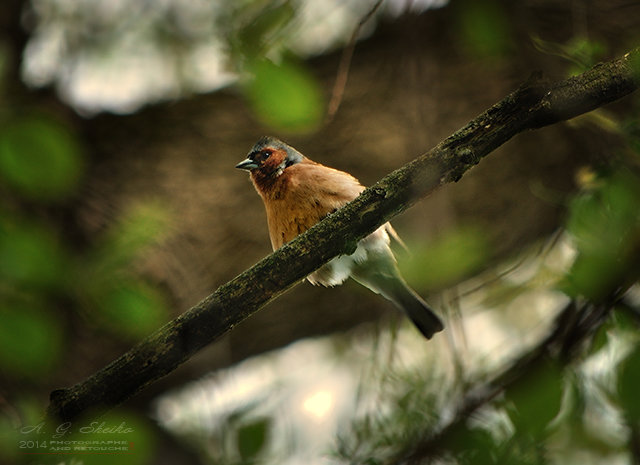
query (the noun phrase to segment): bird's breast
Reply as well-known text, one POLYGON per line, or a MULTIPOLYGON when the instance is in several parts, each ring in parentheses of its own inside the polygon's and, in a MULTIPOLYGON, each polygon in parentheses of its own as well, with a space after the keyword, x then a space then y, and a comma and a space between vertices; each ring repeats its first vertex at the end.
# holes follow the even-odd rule
POLYGON ((274 250, 301 234, 328 215, 356 197, 363 189, 356 179, 345 173, 310 162, 297 164, 286 169, 277 177, 266 180, 254 179, 254 183, 264 202, 266 210, 271 241, 274 250))
POLYGON ((269 231, 272 244, 274 250, 280 247, 308 229, 318 222, 326 215, 319 206, 321 204, 312 198, 297 197, 292 200, 291 193, 286 193, 280 197, 275 197, 265 202, 269 231))

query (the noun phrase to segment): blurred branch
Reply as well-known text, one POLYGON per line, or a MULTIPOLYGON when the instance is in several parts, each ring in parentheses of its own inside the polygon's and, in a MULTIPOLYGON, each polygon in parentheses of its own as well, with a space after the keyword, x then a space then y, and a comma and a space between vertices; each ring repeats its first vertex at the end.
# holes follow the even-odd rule
POLYGON ((539 78, 532 79, 428 152, 388 175, 351 202, 223 286, 179 317, 164 326, 107 366, 73 387, 52 392, 47 414, 50 419, 72 420, 91 411, 105 410, 120 404, 146 386, 171 372, 198 351, 228 331, 337 255, 353 253, 359 240, 443 184, 459 180, 465 172, 498 147, 520 132, 565 120, 623 97, 636 90, 640 82, 640 49, 636 49, 621 58, 595 67, 581 75, 551 85, 539 78))
POLYGON ((337 73, 328 108, 325 122, 331 121, 337 112, 342 100, 348 77, 350 65, 358 36, 362 27, 374 14, 382 4, 384 0, 378 0, 374 5, 360 21, 354 30, 349 41, 342 54, 337 73))
POLYGON ((548 366, 550 361, 565 365, 578 358, 613 308, 619 303, 628 288, 618 290, 601 303, 571 301, 557 316, 551 332, 490 380, 473 387, 465 394, 454 417, 435 434, 425 439, 406 456, 396 458, 391 462, 401 464, 422 463, 436 457, 451 445, 460 430, 466 427, 466 423, 475 412, 491 402, 498 396, 519 383, 528 383, 527 374, 536 372, 538 368, 548 366))

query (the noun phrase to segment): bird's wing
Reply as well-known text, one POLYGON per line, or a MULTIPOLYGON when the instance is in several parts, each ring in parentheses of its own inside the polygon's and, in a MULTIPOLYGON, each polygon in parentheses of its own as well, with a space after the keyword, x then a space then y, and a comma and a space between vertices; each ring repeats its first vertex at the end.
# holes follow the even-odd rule
POLYGON ((384 226, 385 229, 389 235, 391 237, 398 243, 407 254, 410 254, 410 251, 406 244, 399 235, 395 229, 390 223, 386 223, 384 226))

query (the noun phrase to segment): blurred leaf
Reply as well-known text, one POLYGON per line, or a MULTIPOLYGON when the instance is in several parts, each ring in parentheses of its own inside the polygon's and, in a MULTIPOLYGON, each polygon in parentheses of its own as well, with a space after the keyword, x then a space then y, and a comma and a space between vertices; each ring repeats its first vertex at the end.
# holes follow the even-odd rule
POLYGON ((33 223, 23 222, 5 215, 0 220, 0 278, 19 286, 30 286, 47 287, 59 284, 65 277, 69 268, 66 262, 66 258, 56 237, 46 226, 33 223))
POLYGON ((637 279, 638 270, 636 261, 640 252, 640 183, 638 177, 627 171, 620 171, 610 176, 598 187, 574 199, 570 206, 570 216, 567 222, 567 228, 574 239, 578 254, 563 286, 565 291, 571 295, 581 295, 595 301, 601 299, 627 279, 637 279))
POLYGON ((243 24, 235 31, 235 36, 231 41, 238 49, 241 54, 251 58, 268 54, 270 48, 274 46, 286 25, 290 24, 295 15, 295 9, 289 0, 275 5, 269 1, 266 6, 261 7, 259 11, 255 11, 256 1, 245 5, 235 12, 233 25, 243 24))
POLYGON ((82 172, 82 161, 80 149, 74 137, 59 123, 43 117, 20 118, 5 124, 0 131, 0 175, 9 185, 30 198, 45 202, 61 200, 74 192, 82 172))
POLYGON ((127 338, 139 339, 147 335, 166 321, 168 313, 164 299, 160 292, 141 281, 134 281, 128 282, 123 280, 115 284, 112 288, 104 290, 104 294, 96 296, 99 314, 98 321, 104 321, 106 326, 118 332, 118 334, 127 338))
POLYGON ((80 270, 81 274, 78 278, 79 283, 89 279, 91 283, 82 284, 93 289, 104 286, 112 287, 113 278, 120 278, 123 272, 130 275, 130 270, 134 262, 144 252, 146 248, 161 241, 169 226, 169 214, 163 206, 157 203, 150 202, 131 207, 107 232, 99 241, 94 251, 88 255, 87 262, 83 263, 80 270), (85 269, 90 270, 90 274, 85 273, 85 269))
POLYGON ((629 64, 633 73, 635 79, 638 80, 640 79, 640 54, 636 53, 630 56, 629 64))
POLYGON ((573 37, 564 44, 545 40, 537 36, 532 36, 533 45, 540 51, 547 54, 557 56, 571 62, 572 66, 569 71, 569 75, 576 75, 582 73, 595 65, 598 61, 606 52, 606 47, 603 43, 579 36, 573 37))
MULTIPOLYGON (((0 463, 7 464, 33 463, 25 460, 25 448, 21 448, 21 441, 34 440, 42 440, 41 431, 31 429, 42 423, 42 414, 46 407, 46 399, 42 396, 37 396, 38 400, 31 398, 26 389, 7 397, 3 397, 0 403, 0 463)), ((44 465, 53 461, 38 460, 38 465, 44 465)))
MULTIPOLYGON (((594 125, 599 129, 618 135, 623 135, 623 128, 621 123, 613 113, 603 108, 599 108, 574 118, 567 123, 574 127, 584 127, 588 125, 594 125)), ((582 169, 590 170, 590 167, 583 167, 582 169)))
POLYGON ((130 259, 144 248, 158 242, 167 229, 169 222, 169 216, 167 210, 160 203, 151 202, 137 205, 129 209, 108 233, 105 243, 106 247, 110 253, 114 253, 126 260, 130 259))
POLYGON ((30 306, 24 303, 4 303, 0 311, 0 369, 14 375, 32 378, 40 378, 58 362, 61 354, 63 342, 63 331, 59 321, 48 312, 35 306, 30 306))
POLYGON ((507 389, 505 396, 507 403, 507 409, 511 419, 519 433, 532 434, 536 436, 541 435, 549 423, 556 417, 559 412, 563 395, 563 373, 560 367, 550 361, 544 361, 536 366, 533 370, 527 373, 512 386, 507 389))
POLYGON ((148 285, 137 276, 135 265, 147 247, 159 242, 168 227, 169 221, 166 209, 155 203, 146 203, 133 207, 108 231, 85 261, 80 262, 78 267, 75 290, 81 299, 96 311, 95 320, 122 336, 136 340, 146 335, 166 321, 168 313, 165 300, 161 292, 148 285))
POLYGON ((242 459, 243 463, 254 463, 258 458, 265 446, 271 425, 269 418, 261 418, 240 427, 237 431, 237 443, 238 451, 242 459))
POLYGON ((482 57, 496 57, 504 54, 510 46, 512 40, 508 21, 502 7, 494 1, 477 2, 473 1, 467 1, 462 3, 459 9, 460 32, 465 45, 474 53, 482 57))
POLYGON ((18 457, 23 454, 19 447, 20 440, 24 439, 17 430, 15 425, 11 423, 6 415, 0 415, 0 460, 4 463, 17 463, 18 457))
POLYGON ((450 392, 449 399, 457 391, 451 383, 430 367, 425 370, 426 365, 421 365, 407 371, 395 369, 383 361, 378 374, 365 375, 361 387, 372 394, 379 402, 380 408, 371 410, 364 415, 357 415, 349 427, 342 429, 338 436, 337 452, 345 463, 364 463, 371 464, 394 463, 398 455, 414 449, 420 441, 435 434, 442 418, 437 413, 441 410, 442 391, 450 392))
POLYGON ((410 283, 420 283, 423 287, 434 288, 444 287, 452 284, 479 268, 484 262, 488 254, 489 247, 485 236, 480 229, 472 228, 462 228, 447 232, 429 243, 411 244, 411 256, 407 259, 399 261, 403 274, 410 283))
POLYGON ((495 464, 499 446, 488 430, 478 428, 470 429, 466 426, 462 426, 450 436, 445 447, 453 452, 461 465, 471 464, 476 465, 495 464))
POLYGON ((630 425, 640 426, 640 399, 638 394, 640 393, 640 345, 637 345, 634 349, 623 361, 620 368, 618 383, 618 391, 621 405, 624 411, 625 418, 630 425))
POLYGON ((564 286, 563 290, 572 296, 576 296, 581 295, 593 301, 598 301, 605 297, 618 283, 619 265, 613 256, 590 254, 583 253, 576 258, 570 270, 568 286, 564 286))
POLYGON ((611 330, 616 328, 616 324, 610 319, 603 323, 600 327, 598 327, 590 343, 589 351, 589 355, 595 354, 602 349, 607 347, 608 343, 610 342, 610 338, 609 334, 611 330))
POLYGON ((612 323, 617 334, 622 332, 635 333, 637 330, 637 320, 635 314, 635 310, 631 308, 627 308, 624 304, 619 304, 619 311, 613 311, 609 320, 604 326, 607 327, 607 323, 612 323))
POLYGON ((150 463, 154 453, 156 439, 151 427, 144 418, 122 410, 115 410, 100 416, 92 417, 73 423, 68 431, 70 436, 65 436, 62 440, 77 441, 91 449, 85 451, 77 449, 78 455, 71 454, 70 457, 81 458, 84 465, 111 465, 115 463, 119 465, 145 465, 150 463), (108 447, 123 448, 114 450, 107 449, 108 447))
POLYGON ((323 110, 322 96, 318 85, 314 78, 304 68, 289 61, 285 61, 278 65, 266 60, 252 62, 249 70, 253 77, 245 87, 246 94, 257 116, 266 124, 276 129, 295 131, 308 131, 318 126, 321 121, 323 110))
MULTIPOLYGON (((622 125, 622 130, 625 138, 631 150, 636 156, 640 155, 640 116, 626 120, 622 125)), ((640 81, 640 58, 638 58, 638 78, 640 81)))

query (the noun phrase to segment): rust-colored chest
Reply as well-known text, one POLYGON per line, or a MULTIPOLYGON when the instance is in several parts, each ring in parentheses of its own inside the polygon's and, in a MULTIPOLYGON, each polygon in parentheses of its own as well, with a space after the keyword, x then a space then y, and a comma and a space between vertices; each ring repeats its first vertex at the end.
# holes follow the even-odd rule
POLYGON ((265 206, 271 242, 274 250, 291 240, 308 229, 329 214, 342 206, 354 198, 364 189, 355 178, 346 173, 316 164, 300 164, 291 166, 278 175, 270 179, 262 179, 258 176, 252 175, 253 183, 263 200, 265 206))

